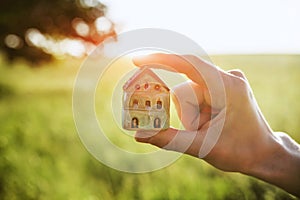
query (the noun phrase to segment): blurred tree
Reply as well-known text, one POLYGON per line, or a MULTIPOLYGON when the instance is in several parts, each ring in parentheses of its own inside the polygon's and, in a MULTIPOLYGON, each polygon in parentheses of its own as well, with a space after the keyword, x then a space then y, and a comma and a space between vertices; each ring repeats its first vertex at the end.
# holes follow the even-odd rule
POLYGON ((109 20, 104 17, 105 13, 106 7, 97 0, 16 0, 12 1, 8 0, 0 0, 0 51, 4 53, 5 57, 12 61, 20 57, 34 63, 52 60, 54 52, 60 50, 55 46, 59 46, 57 42, 69 38, 71 42, 74 40, 82 42, 82 44, 98 44, 103 41, 107 36, 115 36, 113 24, 109 20), (98 26, 106 26, 102 29, 98 26))

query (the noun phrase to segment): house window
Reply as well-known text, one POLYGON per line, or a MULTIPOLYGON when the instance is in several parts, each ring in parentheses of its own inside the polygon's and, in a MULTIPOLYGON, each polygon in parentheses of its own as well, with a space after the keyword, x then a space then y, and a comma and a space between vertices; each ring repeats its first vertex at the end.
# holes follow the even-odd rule
POLYGON ((136 84, 135 87, 135 89, 139 90, 140 89, 140 85, 138 84, 136 84))
POLYGON ((162 107, 162 101, 158 100, 156 105, 157 109, 161 109, 162 107))
POLYGON ((133 119, 132 117, 131 124, 131 128, 138 128, 139 123, 138 118, 134 117, 133 119))
POLYGON ((154 90, 159 90, 160 89, 160 85, 156 84, 154 88, 156 89, 154 90))
POLYGON ((151 107, 151 103, 148 99, 147 101, 146 99, 145 104, 146 109, 150 109, 151 107))
POLYGON ((156 128, 161 128, 161 122, 160 118, 155 118, 154 120, 153 127, 156 128))
POLYGON ((145 82, 144 89, 148 89, 149 87, 149 85, 150 84, 146 83, 145 82))
POLYGON ((138 101, 139 100, 135 99, 133 101, 133 108, 138 108, 138 101))

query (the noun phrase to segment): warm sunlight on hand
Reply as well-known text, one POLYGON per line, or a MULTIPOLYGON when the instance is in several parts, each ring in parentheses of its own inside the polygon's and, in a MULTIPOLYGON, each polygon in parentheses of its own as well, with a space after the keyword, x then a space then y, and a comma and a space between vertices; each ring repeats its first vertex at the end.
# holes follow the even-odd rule
POLYGON ((256 102, 249 84, 244 74, 238 70, 234 70, 226 72, 211 64, 195 56, 182 56, 170 54, 153 54, 146 56, 140 56, 133 59, 134 64, 140 67, 147 66, 185 74, 191 81, 184 83, 174 88, 173 100, 176 106, 177 112, 186 130, 177 130, 172 128, 156 133, 149 133, 149 131, 138 131, 135 136, 137 141, 152 144, 162 148, 182 152, 197 157, 202 158, 207 162, 220 169, 226 171, 230 171, 239 172, 257 177, 281 187, 292 193, 297 194, 297 189, 300 185, 300 179, 298 167, 299 165, 299 145, 292 146, 286 144, 293 140, 286 136, 288 142, 284 143, 277 133, 273 132, 264 118, 256 102), (204 145, 206 136, 212 140, 216 140, 212 149, 206 154, 202 154, 201 149, 202 145, 204 145), (212 138, 208 130, 211 127, 216 127, 221 132, 219 138, 212 138), (284 175, 283 170, 291 170, 296 171, 297 176, 288 173, 284 175), (296 158, 288 154, 286 148, 290 148, 289 151, 295 151, 297 160, 296 158), (222 84, 216 83, 213 78, 217 76, 221 77, 222 84), (278 162, 288 162, 287 166, 281 166, 278 162), (215 99, 217 103, 212 104, 212 99, 215 99), (290 160, 296 161, 293 165, 290 160), (223 120, 224 124, 218 123, 223 120), (193 94, 197 98, 192 98, 193 94), (225 93, 225 96, 220 94, 225 93))

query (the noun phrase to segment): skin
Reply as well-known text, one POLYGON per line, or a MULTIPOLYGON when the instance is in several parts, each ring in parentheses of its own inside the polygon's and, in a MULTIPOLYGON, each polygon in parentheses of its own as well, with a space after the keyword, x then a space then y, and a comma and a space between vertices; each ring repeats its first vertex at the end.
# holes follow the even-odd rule
POLYGON ((177 112, 186 130, 177 130, 173 128, 158 132, 144 131, 138 131, 134 137, 138 142, 149 143, 159 147, 184 153, 202 159, 220 170, 231 172, 238 172, 255 177, 277 186, 296 196, 300 197, 300 145, 285 133, 272 131, 260 110, 253 95, 253 93, 245 76, 242 71, 238 70, 224 71, 213 65, 195 56, 187 55, 182 56, 171 54, 151 54, 151 55, 135 57, 133 60, 134 64, 139 67, 147 66, 185 74, 191 81, 181 84, 174 89, 173 100, 176 106, 177 112), (220 136, 211 150, 202 158, 200 149, 210 126, 218 126, 218 121, 222 119, 225 120, 220 136), (222 89, 217 83, 206 81, 212 79, 216 75, 220 76, 224 86, 222 89), (212 98, 218 99, 222 99, 221 92, 221 88, 225 93, 225 101, 216 102, 212 105, 212 98), (192 141, 188 148, 183 148, 183 141, 189 139, 193 134, 192 141), (188 95, 191 88, 196 96, 193 100, 187 101, 188 95), (182 137, 175 137, 178 133, 182 137), (194 123, 196 118, 197 123, 194 123))

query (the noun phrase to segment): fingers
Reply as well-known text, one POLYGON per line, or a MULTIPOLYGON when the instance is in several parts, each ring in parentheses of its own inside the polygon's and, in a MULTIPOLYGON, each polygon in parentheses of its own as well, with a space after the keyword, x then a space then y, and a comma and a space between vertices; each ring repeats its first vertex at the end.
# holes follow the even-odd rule
POLYGON ((211 111, 210 107, 204 103, 204 95, 202 90, 200 86, 191 81, 187 81, 172 88, 173 93, 172 94, 172 98, 175 105, 176 110, 181 121, 186 130, 194 131, 199 129, 205 123, 211 118, 211 111))
POLYGON ((149 143, 158 147, 163 148, 169 150, 185 153, 198 157, 198 155, 199 149, 201 145, 196 145, 195 142, 200 140, 195 138, 199 138, 200 134, 197 134, 197 131, 188 131, 178 130, 171 128, 169 128, 169 129, 158 132, 157 133, 148 131, 137 131, 135 137, 136 141, 145 143, 149 143))
POLYGON ((196 83, 204 86, 205 82, 203 78, 204 77, 209 74, 217 73, 219 70, 213 65, 195 56, 189 55, 183 55, 181 56, 173 54, 166 54, 159 53, 155 54, 151 54, 146 56, 139 56, 134 58, 133 60, 134 64, 140 67, 144 66, 149 65, 153 68, 157 68, 176 72, 185 74, 189 78, 196 83), (203 77, 200 75, 199 70, 203 76, 203 77))
POLYGON ((136 132, 135 137, 136 141, 144 143, 148 143, 152 144, 161 148, 165 146, 173 139, 176 134, 176 130, 171 128, 170 128, 166 130, 156 131, 142 131, 144 130, 138 131, 136 132))

